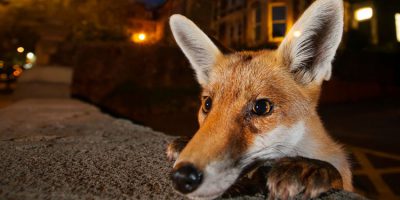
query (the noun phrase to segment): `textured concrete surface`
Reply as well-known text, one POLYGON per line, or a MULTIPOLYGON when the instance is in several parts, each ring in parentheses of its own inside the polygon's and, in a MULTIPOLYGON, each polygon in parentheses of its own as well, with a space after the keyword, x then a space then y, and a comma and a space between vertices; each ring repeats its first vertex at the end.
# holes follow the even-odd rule
MULTIPOLYGON (((173 138, 147 128, 135 125, 126 120, 119 119, 103 114, 95 107, 70 99, 34 99, 32 100, 24 100, 1 109, 0 111, 0 199, 185 199, 172 190, 168 177, 172 163, 167 161, 164 153, 166 144, 173 138)), ((359 196, 339 191, 325 195, 323 199, 359 199, 359 196)), ((259 195, 255 197, 240 197, 237 199, 262 199, 266 198, 259 195)))

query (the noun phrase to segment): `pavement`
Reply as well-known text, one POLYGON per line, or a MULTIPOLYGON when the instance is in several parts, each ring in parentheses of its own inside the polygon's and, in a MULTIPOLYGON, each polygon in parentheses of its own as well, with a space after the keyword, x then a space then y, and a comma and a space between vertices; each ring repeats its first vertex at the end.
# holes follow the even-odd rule
POLYGON ((365 196, 372 199, 400 199, 400 156, 396 154, 391 154, 374 150, 358 147, 354 147, 348 146, 349 152, 351 152, 351 160, 353 164, 353 183, 356 189, 356 192, 365 196))
POLYGON ((1 90, 3 87, 4 89, 6 83, 0 82, 0 108, 5 107, 20 100, 32 98, 45 99, 50 98, 54 98, 65 99, 70 97, 70 87, 72 79, 72 68, 68 67, 58 66, 39 66, 41 67, 36 67, 29 70, 25 71, 19 79, 17 83, 13 82, 11 87, 15 90, 13 92, 1 90))
POLYGON ((358 193, 360 193, 372 199, 400 199, 400 100, 392 99, 379 99, 371 101, 333 105, 323 105, 320 109, 321 117, 327 129, 334 138, 345 144, 348 150, 351 154, 351 160, 353 164, 353 181, 358 193))
MULTIPOLYGON (((0 199, 112 199, 116 198, 141 199, 182 199, 182 197, 173 192, 166 177, 172 164, 165 160, 164 152, 166 143, 173 138, 145 127, 136 125, 128 121, 114 118, 101 112, 95 107, 69 98, 69 86, 72 72, 66 68, 52 67, 52 73, 59 77, 52 80, 41 77, 44 72, 33 71, 37 74, 20 80, 15 94, 0 94, 0 161, 0 199)), ((393 101, 386 102, 327 106, 321 107, 320 112, 327 128, 335 138, 345 144, 346 149, 350 152, 354 168, 354 183, 358 192, 372 199, 400 199, 400 150, 397 146, 400 142, 400 125, 400 103, 393 101)), ((246 199, 251 197, 239 197, 246 199)))

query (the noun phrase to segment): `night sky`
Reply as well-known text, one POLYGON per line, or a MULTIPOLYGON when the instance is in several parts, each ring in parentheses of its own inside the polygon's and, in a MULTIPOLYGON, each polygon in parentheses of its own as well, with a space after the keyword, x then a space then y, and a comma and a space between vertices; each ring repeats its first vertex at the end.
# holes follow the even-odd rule
POLYGON ((151 9, 156 8, 166 2, 166 0, 137 0, 140 2, 145 4, 146 6, 146 8, 151 9))

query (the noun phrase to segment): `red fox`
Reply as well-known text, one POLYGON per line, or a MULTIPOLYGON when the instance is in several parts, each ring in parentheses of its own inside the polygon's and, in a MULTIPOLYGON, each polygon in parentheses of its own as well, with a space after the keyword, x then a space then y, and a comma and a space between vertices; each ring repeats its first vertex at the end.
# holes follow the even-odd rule
POLYGON ((267 175, 266 189, 270 198, 288 199, 302 193, 308 198, 312 198, 333 188, 352 191, 352 176, 348 159, 342 147, 331 138, 323 126, 316 110, 322 82, 330 79, 333 58, 341 40, 343 29, 343 0, 317 0, 304 13, 287 34, 277 50, 247 51, 224 54, 192 21, 178 14, 171 16, 170 25, 176 42, 190 62, 202 90, 201 98, 202 104, 198 113, 199 129, 190 140, 176 140, 169 145, 167 152, 169 158, 176 159, 171 176, 175 190, 193 199, 211 199, 219 197, 240 178, 245 171, 255 165, 261 166, 273 160, 272 169, 267 175))

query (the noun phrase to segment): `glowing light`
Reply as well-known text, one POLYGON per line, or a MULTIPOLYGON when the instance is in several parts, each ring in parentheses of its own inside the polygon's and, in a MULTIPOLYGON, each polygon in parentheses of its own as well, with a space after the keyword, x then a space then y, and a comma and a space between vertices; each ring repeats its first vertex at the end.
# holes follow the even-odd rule
POLYGON ((28 52, 26 56, 26 62, 23 66, 24 69, 31 69, 36 61, 36 55, 34 53, 30 52, 28 52))
POLYGON ((138 43, 142 43, 146 41, 147 39, 147 35, 144 33, 137 33, 133 34, 131 38, 133 42, 138 43))
POLYGON ((27 59, 31 59, 31 60, 35 58, 35 57, 34 53, 30 52, 28 53, 27 53, 26 57, 27 59))
POLYGON ((295 36, 296 38, 301 36, 301 32, 299 31, 294 31, 293 34, 294 38, 295 36))
POLYGON ((20 76, 23 71, 19 65, 14 65, 13 68, 15 71, 13 72, 13 76, 17 77, 20 76))
POLYGON ((397 41, 400 42, 400 13, 396 13, 395 16, 396 31, 397 41))
POLYGON ((21 72, 19 71, 15 71, 14 70, 13 75, 16 77, 20 76, 21 72))
POLYGON ((355 16, 356 20, 358 21, 362 21, 367 20, 372 18, 373 14, 373 9, 370 7, 363 7, 365 8, 361 8, 357 10, 356 9, 355 16))
POLYGON ((0 60, 0 67, 1 69, 4 65, 4 61, 0 60))
POLYGON ((23 53, 25 49, 22 47, 18 47, 17 50, 18 51, 16 52, 23 53))
POLYGON ((23 65, 23 68, 26 69, 30 69, 34 66, 33 65, 32 63, 27 63, 23 65))
POLYGON ((140 39, 138 40, 144 41, 146 39, 146 35, 142 33, 140 34, 139 34, 138 38, 140 39))

